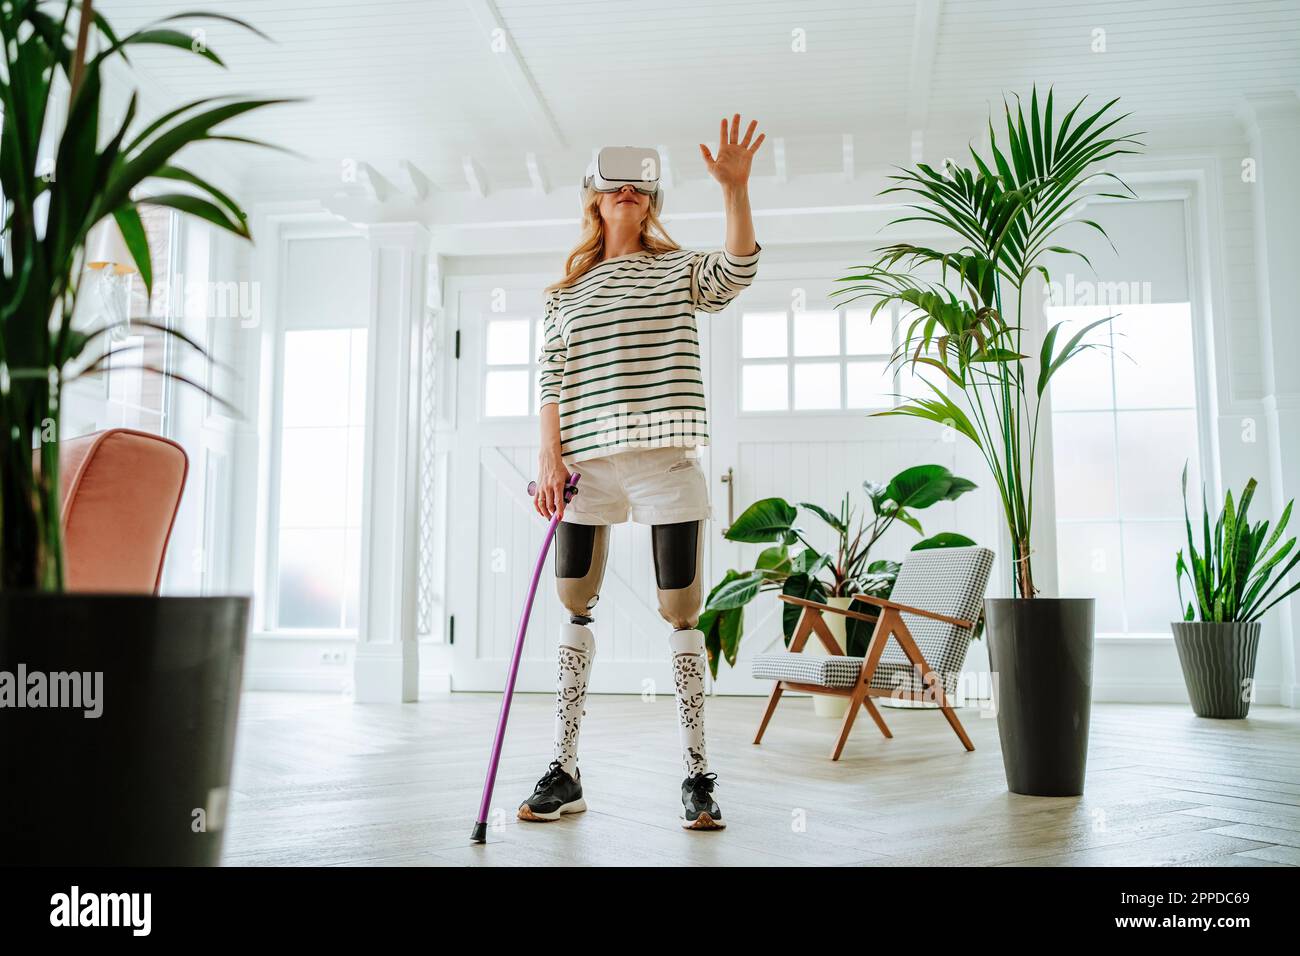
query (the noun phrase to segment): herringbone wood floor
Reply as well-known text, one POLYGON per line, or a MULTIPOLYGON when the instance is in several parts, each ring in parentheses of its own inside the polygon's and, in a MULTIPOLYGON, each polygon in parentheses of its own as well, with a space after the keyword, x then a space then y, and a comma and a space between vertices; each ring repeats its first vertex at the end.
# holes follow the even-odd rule
POLYGON ((810 697, 783 699, 761 746, 751 744, 764 701, 750 697, 710 697, 705 710, 709 758, 728 829, 712 832, 685 832, 676 821, 681 770, 673 697, 589 696, 580 747, 587 811, 552 823, 521 823, 513 813, 551 759, 552 701, 549 695, 519 694, 514 704, 497 782, 488 845, 470 843, 500 696, 458 693, 408 705, 357 705, 337 695, 252 692, 243 698, 224 861, 228 865, 1089 865, 1300 865, 1300 711, 1256 705, 1247 721, 1198 720, 1185 705, 1094 705, 1086 795, 1080 798, 1034 798, 1010 794, 1005 787, 995 722, 968 708, 960 713, 977 749, 966 754, 940 715, 931 711, 885 709, 895 739, 885 740, 863 712, 840 762, 827 759, 839 721, 814 716, 810 697))

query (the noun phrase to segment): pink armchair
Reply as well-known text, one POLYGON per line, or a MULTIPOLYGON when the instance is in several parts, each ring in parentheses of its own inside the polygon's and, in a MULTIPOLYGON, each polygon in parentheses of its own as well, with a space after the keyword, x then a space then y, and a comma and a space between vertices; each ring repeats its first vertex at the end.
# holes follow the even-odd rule
POLYGON ((187 477, 189 459, 181 445, 167 438, 131 429, 115 428, 60 442, 60 483, 65 549, 65 578, 68 591, 133 592, 156 593, 160 584, 167 547, 187 477))

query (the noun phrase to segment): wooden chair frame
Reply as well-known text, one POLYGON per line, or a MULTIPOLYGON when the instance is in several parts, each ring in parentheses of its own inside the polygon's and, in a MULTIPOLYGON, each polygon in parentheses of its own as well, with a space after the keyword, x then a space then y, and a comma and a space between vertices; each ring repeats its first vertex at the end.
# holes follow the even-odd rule
POLYGON ((893 737, 871 697, 886 697, 939 703, 941 711, 967 751, 974 751, 974 746, 948 700, 943 683, 926 661, 901 616, 902 611, 969 629, 975 626, 972 622, 874 597, 858 594, 854 599, 880 608, 876 614, 868 614, 782 594, 781 600, 803 608, 789 648, 792 653, 801 653, 811 634, 816 634, 829 655, 844 655, 825 622, 822 614, 829 612, 856 619, 876 622, 857 680, 850 687, 830 687, 776 679, 753 743, 759 744, 784 691, 789 690, 849 697, 850 701, 836 742, 830 756, 833 761, 839 759, 856 719, 860 705, 866 709, 885 738, 893 737), (871 683, 890 636, 896 640, 905 655, 922 676, 926 689, 920 692, 872 688, 871 683))

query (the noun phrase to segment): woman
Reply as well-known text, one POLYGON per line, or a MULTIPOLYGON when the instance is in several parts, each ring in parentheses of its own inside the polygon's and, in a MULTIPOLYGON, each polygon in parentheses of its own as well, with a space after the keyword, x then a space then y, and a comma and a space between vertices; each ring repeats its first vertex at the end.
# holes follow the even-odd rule
POLYGON ((766 134, 754 138, 755 121, 738 141, 740 116, 722 120, 717 156, 700 143, 704 163, 722 189, 726 220, 725 249, 707 253, 682 249, 663 232, 652 196, 627 183, 610 192, 585 191, 583 239, 567 258, 565 277, 547 289, 544 342, 540 351, 541 447, 535 508, 547 519, 559 511, 555 564, 559 596, 571 616, 560 639, 554 761, 519 810, 521 820, 549 820, 584 809, 576 749, 595 643, 589 626, 604 572, 610 525, 630 520, 651 525, 659 611, 668 623, 684 770, 681 823, 688 829, 720 829, 726 826, 712 793, 717 774, 708 771, 703 726, 705 647, 698 627, 705 524, 711 516, 707 481, 693 448, 709 441, 695 312, 720 312, 754 279, 759 254, 747 191, 752 159, 766 134), (571 470, 582 475, 578 495, 566 506, 563 488, 571 470))

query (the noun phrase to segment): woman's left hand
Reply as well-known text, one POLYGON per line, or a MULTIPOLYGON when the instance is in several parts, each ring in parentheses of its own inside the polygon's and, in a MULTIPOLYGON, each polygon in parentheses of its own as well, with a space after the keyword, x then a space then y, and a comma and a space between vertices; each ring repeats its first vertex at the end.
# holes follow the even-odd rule
POLYGON ((729 130, 726 118, 721 119, 720 140, 715 158, 703 143, 699 144, 701 152, 709 172, 725 189, 746 186, 748 181, 753 157, 766 135, 762 133, 750 144, 758 121, 751 120, 743 139, 738 142, 740 113, 733 116, 729 130))

